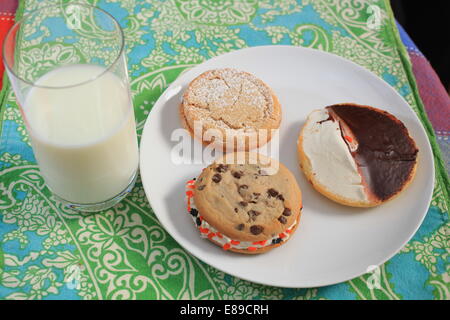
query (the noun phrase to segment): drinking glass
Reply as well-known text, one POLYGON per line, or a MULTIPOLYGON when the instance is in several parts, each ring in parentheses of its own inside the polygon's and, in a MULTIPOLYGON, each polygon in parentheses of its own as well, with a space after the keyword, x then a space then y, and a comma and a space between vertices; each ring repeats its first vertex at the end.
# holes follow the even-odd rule
POLYGON ((136 179, 138 166, 138 148, 135 121, 124 52, 124 36, 119 24, 110 14, 96 7, 83 4, 61 3, 55 6, 44 7, 26 15, 12 27, 5 39, 3 49, 4 63, 31 140, 31 144, 42 176, 55 197, 70 207, 84 211, 96 211, 105 209, 119 202, 132 188, 136 179))

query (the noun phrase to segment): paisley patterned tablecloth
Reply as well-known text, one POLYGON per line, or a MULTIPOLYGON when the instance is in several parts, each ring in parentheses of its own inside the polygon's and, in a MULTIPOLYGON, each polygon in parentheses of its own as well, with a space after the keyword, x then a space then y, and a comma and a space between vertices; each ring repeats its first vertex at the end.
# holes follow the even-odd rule
MULTIPOLYGON (((7 78, 0 99, 0 298, 5 299, 449 299, 448 180, 432 128, 427 118, 417 88, 407 53, 400 40, 388 0, 261 0, 168 0, 91 0, 90 2, 106 10, 115 16, 126 34, 128 63, 139 135, 147 115, 162 92, 181 72, 219 54, 250 46, 273 44, 287 44, 310 47, 331 52, 350 59, 377 74, 395 88, 408 102, 424 124, 435 152, 436 184, 432 201, 424 222, 412 240, 392 259, 372 272, 347 282, 327 287, 303 289, 287 289, 257 285, 223 273, 200 261, 183 250, 160 225, 147 201, 139 179, 130 196, 112 209, 93 215, 80 215, 66 209, 52 197, 39 173, 25 127, 7 78)), ((49 4, 49 0, 20 1, 17 15, 49 4)), ((52 60, 58 58, 43 48, 38 54, 52 60)))

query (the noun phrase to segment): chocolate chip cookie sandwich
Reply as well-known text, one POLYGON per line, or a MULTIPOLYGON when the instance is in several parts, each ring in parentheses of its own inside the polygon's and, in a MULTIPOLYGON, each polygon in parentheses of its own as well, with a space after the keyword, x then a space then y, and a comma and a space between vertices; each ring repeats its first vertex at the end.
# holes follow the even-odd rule
POLYGON ((301 167, 307 178, 316 190, 332 200, 345 205, 359 207, 369 207, 379 205, 393 198, 401 193, 413 179, 417 165, 418 149, 404 124, 390 113, 373 107, 353 104, 335 104, 322 109, 313 111, 309 116, 300 134, 298 141, 298 154, 301 167))
POLYGON ((277 97, 268 85, 250 73, 234 69, 226 68, 206 71, 192 81, 188 86, 183 96, 179 112, 183 126, 189 131, 191 135, 207 145, 213 143, 214 147, 227 151, 247 151, 261 146, 270 141, 275 131, 280 126, 281 116, 281 107, 277 97))
MULTIPOLYGON (((187 209, 200 233, 201 237, 208 239, 225 250, 248 254, 256 254, 265 252, 281 245, 290 239, 299 225, 302 206, 301 191, 292 173, 281 163, 277 162, 277 170, 268 170, 266 164, 268 159, 273 164, 275 160, 264 157, 264 165, 260 163, 249 161, 249 153, 244 153, 245 161, 238 163, 226 163, 222 159, 215 162, 203 170, 199 177, 189 181, 186 185, 187 209)), ((261 160, 263 155, 258 155, 261 160)))

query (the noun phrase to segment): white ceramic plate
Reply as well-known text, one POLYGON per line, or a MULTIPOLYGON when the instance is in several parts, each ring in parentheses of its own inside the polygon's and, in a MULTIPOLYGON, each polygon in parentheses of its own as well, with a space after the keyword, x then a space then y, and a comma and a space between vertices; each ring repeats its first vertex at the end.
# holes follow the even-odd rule
POLYGON ((385 82, 360 66, 335 55, 315 50, 289 46, 260 46, 236 51, 213 58, 181 75, 162 95, 154 106, 146 122, 142 136, 140 167, 143 185, 149 201, 160 222, 172 237, 190 253, 214 267, 237 277, 258 283, 282 287, 312 287, 328 285, 348 280, 368 272, 373 267, 384 263, 400 250, 415 233, 423 220, 428 208, 434 184, 434 167, 432 153, 426 134, 416 115, 401 96, 385 82), (208 163, 192 164, 177 164, 172 161, 172 150, 180 141, 170 141, 174 130, 181 127, 178 108, 182 93, 189 82, 204 71, 222 67, 231 67, 251 72, 271 86, 281 102, 283 117, 280 129, 280 149, 279 160, 293 172, 303 192, 303 213, 298 230, 285 245, 260 255, 241 255, 226 251, 201 238, 185 208, 184 187, 186 181, 198 175, 208 163), (351 208, 334 203, 315 191, 305 178, 298 165, 296 149, 296 142, 300 129, 309 113, 315 109, 342 102, 351 102, 373 106, 387 110, 404 122, 419 148, 419 164, 415 178, 407 190, 394 200, 376 208, 367 209, 351 208))

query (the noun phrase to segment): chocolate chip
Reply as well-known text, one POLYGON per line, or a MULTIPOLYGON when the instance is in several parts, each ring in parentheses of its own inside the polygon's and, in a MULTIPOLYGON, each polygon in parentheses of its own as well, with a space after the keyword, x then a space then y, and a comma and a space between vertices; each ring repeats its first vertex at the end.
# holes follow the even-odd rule
POLYGON ((192 216, 196 217, 198 214, 198 210, 194 208, 191 208, 190 213, 192 216))
POLYGON ((282 215, 286 216, 290 216, 291 214, 291 210, 289 208, 285 208, 282 214, 282 215))
POLYGON ((279 217, 278 220, 280 223, 285 224, 287 223, 287 218, 286 220, 285 215, 284 217, 283 215, 279 217))
POLYGON ((272 240, 272 244, 277 244, 283 241, 281 238, 277 238, 272 240))
POLYGON ((238 224, 236 227, 237 230, 242 231, 244 228, 245 227, 244 224, 238 224))
POLYGON ((243 171, 233 171, 232 174, 234 178, 239 179, 244 175, 243 171))
POLYGON ((240 205, 244 207, 245 207, 249 204, 247 202, 243 201, 239 202, 240 205))
POLYGON ((238 188, 238 193, 242 195, 243 195, 243 192, 248 189, 248 186, 246 185, 240 185, 238 188))
POLYGON ((218 183, 221 181, 222 177, 220 174, 215 174, 214 176, 213 174, 212 180, 213 182, 218 183))
POLYGON ((217 172, 222 173, 226 172, 228 169, 228 165, 219 164, 215 169, 217 172))
POLYGON ((202 191, 205 187, 205 185, 202 185, 198 187, 197 190, 202 191))
POLYGON ((271 188, 267 190, 267 192, 270 198, 271 197, 277 197, 279 194, 280 193, 276 190, 272 188, 271 188))
POLYGON ((257 216, 259 216, 261 213, 255 210, 251 210, 246 213, 249 215, 249 219, 252 221, 255 221, 257 216))
POLYGON ((279 194, 277 197, 277 199, 282 200, 280 201, 285 201, 285 200, 282 194, 279 194))
POLYGON ((250 227, 250 231, 253 235, 257 235, 263 232, 264 228, 262 226, 258 225, 253 225, 250 227))
POLYGON ((234 210, 237 214, 238 210, 237 207, 236 209, 235 207, 234 210))

